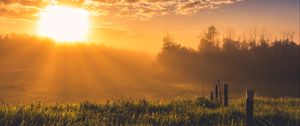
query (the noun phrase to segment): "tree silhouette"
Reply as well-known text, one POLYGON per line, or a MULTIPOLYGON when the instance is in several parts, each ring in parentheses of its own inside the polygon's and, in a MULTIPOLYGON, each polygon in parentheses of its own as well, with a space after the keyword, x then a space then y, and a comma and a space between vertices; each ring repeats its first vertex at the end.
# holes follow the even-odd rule
MULTIPOLYGON (((184 73, 176 79, 182 78, 180 80, 193 81, 213 81, 217 79, 225 80, 246 81, 275 82, 293 82, 291 88, 300 83, 300 75, 299 58, 300 46, 292 40, 292 34, 287 35, 282 39, 271 42, 263 35, 257 40, 256 30, 250 33, 249 38, 245 38, 236 40, 229 36, 225 37, 222 41, 222 45, 218 44, 217 30, 214 26, 210 26, 201 38, 198 50, 189 49, 173 42, 166 44, 165 41, 164 46, 158 56, 157 60, 158 62, 163 61, 162 67, 164 65, 166 71, 173 71, 171 73, 184 73)), ((169 78, 173 78, 172 74, 168 74, 169 78)), ((288 84, 283 86, 289 86, 288 84)))

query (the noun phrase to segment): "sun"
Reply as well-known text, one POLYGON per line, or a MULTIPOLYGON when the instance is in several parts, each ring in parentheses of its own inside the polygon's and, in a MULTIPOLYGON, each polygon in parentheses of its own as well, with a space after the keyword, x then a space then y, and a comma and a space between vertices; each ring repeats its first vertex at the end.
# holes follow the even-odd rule
POLYGON ((86 41, 89 27, 89 12, 83 9, 61 6, 49 6, 45 8, 45 10, 41 13, 40 18, 38 23, 39 25, 39 29, 38 31, 39 35, 49 37, 54 39, 58 42, 75 42, 86 41))

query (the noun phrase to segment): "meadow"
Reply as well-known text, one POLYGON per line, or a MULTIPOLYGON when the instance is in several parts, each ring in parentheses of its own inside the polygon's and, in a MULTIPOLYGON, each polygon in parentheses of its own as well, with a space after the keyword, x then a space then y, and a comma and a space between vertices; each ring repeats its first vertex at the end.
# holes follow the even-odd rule
MULTIPOLYGON (((0 126, 13 125, 26 125, 30 126, 37 125, 116 125, 162 125, 166 126, 201 125, 201 126, 222 125, 241 126, 245 125, 245 98, 231 99, 229 107, 223 107, 220 103, 203 98, 198 98, 196 99, 180 99, 168 101, 138 100, 116 100, 99 103, 87 102, 89 101, 78 103, 66 103, 48 104, 39 102, 39 103, 11 105, 3 103, 0 108, 0 126)), ((300 124, 300 99, 294 98, 274 98, 256 97, 254 103, 254 122, 256 126, 296 126, 300 124)))
POLYGON ((0 0, 0 126, 177 126, 300 126, 300 61, 299 0, 0 0))

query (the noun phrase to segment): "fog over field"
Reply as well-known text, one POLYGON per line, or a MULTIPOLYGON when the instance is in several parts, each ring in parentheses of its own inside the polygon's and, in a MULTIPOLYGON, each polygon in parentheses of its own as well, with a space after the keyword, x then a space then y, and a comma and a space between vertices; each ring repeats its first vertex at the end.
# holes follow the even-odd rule
POLYGON ((86 45, 82 44, 64 45, 54 45, 51 43, 44 43, 18 42, 13 41, 7 42, 2 41, 1 46, 0 65, 1 63, 0 74, 0 96, 4 101, 35 100, 51 100, 55 101, 60 100, 72 101, 77 100, 103 100, 111 98, 119 98, 123 97, 132 98, 138 97, 143 98, 151 97, 149 98, 159 97, 163 98, 173 96, 177 88, 176 86, 169 86, 156 78, 150 67, 154 56, 144 53, 103 47, 100 45, 86 45))
POLYGON ((3 101, 8 102, 43 101, 47 102, 66 101, 78 101, 89 100, 102 101, 108 99, 133 98, 165 99, 166 100, 190 97, 208 96, 214 85, 217 80, 230 85, 231 97, 240 96, 244 94, 244 90, 251 88, 257 90, 257 94, 264 96, 288 96, 297 97, 299 92, 299 46, 291 41, 287 40, 282 40, 271 43, 261 40, 254 45, 244 43, 240 43, 235 40, 225 39, 222 46, 215 45, 210 35, 214 27, 209 28, 206 35, 201 40, 202 44, 199 44, 199 50, 187 48, 173 42, 170 36, 165 36, 161 51, 154 55, 136 51, 123 49, 109 48, 103 45, 89 44, 54 44, 53 40, 25 35, 5 35, 1 37, 0 44, 0 97, 3 101))

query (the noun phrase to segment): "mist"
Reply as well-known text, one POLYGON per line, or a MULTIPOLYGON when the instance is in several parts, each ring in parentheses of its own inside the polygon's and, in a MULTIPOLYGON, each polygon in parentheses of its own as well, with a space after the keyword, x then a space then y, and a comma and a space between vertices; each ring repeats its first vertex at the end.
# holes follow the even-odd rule
POLYGON ((63 44, 56 44, 54 40, 33 36, 16 34, 2 35, 0 41, 0 98, 7 102, 23 102, 37 101, 52 102, 63 101, 67 102, 88 100, 95 101, 103 101, 108 99, 129 98, 167 99, 204 96, 207 96, 212 89, 215 82, 219 80, 223 83, 228 83, 231 87, 232 93, 232 97, 241 95, 243 90, 247 88, 252 88, 258 90, 258 94, 277 97, 280 96, 290 96, 295 97, 299 96, 299 45, 287 38, 271 42, 264 38, 254 41, 249 38, 242 40, 235 40, 228 37, 217 41, 217 32, 214 27, 210 27, 200 40, 199 49, 193 49, 182 46, 173 41, 171 36, 166 36, 162 42, 162 49, 154 56, 144 52, 122 49, 110 48, 100 44, 85 43, 63 44))

